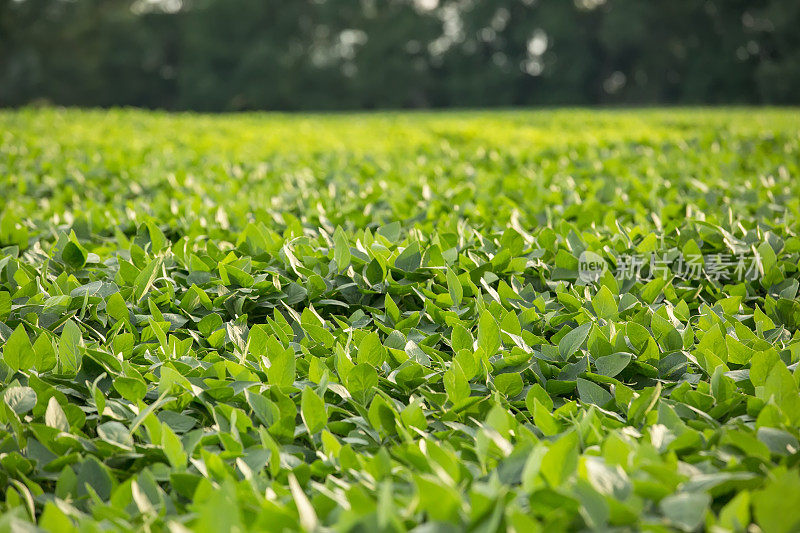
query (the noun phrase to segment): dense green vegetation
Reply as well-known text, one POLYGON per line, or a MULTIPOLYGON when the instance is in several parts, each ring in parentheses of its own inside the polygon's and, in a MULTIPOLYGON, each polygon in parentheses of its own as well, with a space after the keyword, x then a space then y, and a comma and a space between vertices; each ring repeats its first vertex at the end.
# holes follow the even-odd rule
POLYGON ((405 108, 461 106, 562 105, 658 103, 683 104, 800 103, 800 3, 795 0, 672 0, 666 3, 629 0, 264 0, 0 0, 0 106, 15 106, 44 99, 55 104, 79 106, 141 106, 154 108, 203 110, 405 108))
POLYGON ((791 532, 800 528, 799 260, 800 256, 800 113, 795 110, 743 110, 581 111, 474 113, 215 116, 118 111, 25 110, 0 113, 0 512, 0 530, 95 530, 206 531, 276 530, 403 531, 426 523, 440 530, 517 531, 623 528, 627 529, 791 532))

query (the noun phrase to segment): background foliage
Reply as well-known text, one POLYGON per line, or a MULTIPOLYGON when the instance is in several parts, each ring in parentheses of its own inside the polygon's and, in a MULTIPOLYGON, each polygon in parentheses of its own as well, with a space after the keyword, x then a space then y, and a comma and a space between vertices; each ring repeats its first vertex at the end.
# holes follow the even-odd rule
POLYGON ((212 110, 541 105, 546 104, 744 103, 800 103, 800 4, 793 0, 681 0, 647 3, 636 0, 440 0, 327 0, 72 0, 1 0, 0 5, 0 105, 13 106, 43 100, 59 104, 83 106, 129 105, 170 109, 212 110))

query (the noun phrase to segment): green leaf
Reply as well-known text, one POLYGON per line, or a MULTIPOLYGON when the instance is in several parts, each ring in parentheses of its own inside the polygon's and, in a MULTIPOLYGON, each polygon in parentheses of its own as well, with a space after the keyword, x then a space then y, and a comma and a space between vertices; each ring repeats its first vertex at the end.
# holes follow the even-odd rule
POLYGON ((205 316, 198 324, 198 331, 205 337, 209 337, 216 331, 223 327, 223 323, 222 318, 216 313, 212 313, 205 316))
POLYGON ((611 291, 603 284, 592 299, 592 306, 597 316, 601 318, 612 319, 617 316, 617 304, 611 291))
POLYGON ((46 372, 54 368, 57 363, 56 351, 50 338, 47 334, 41 334, 36 340, 33 345, 33 350, 35 354, 35 367, 38 372, 46 372))
POLYGON ((421 263, 421 256, 419 242, 414 241, 402 251, 395 260, 394 265, 397 269, 406 272, 413 272, 417 270, 421 263))
POLYGON ((750 363, 754 353, 753 349, 745 345, 738 340, 729 335, 725 337, 728 355, 728 362, 733 364, 744 365, 750 363))
POLYGON ((364 337, 359 345, 358 350, 357 359, 358 363, 365 363, 379 368, 385 358, 385 349, 381 343, 379 336, 376 332, 371 332, 364 336, 364 337))
POLYGON ((3 361, 14 371, 22 370, 25 371, 32 369, 34 364, 35 354, 27 333, 21 323, 13 332, 3 346, 3 361))
POLYGON ((448 267, 446 270, 446 276, 448 289, 453 306, 460 306, 463 298, 463 289, 457 275, 448 267))
POLYGON ((393 222, 382 226, 377 230, 377 234, 384 236, 390 243, 396 242, 399 238, 402 227, 399 221, 395 221, 393 222))
POLYGON ((474 340, 469 330, 457 323, 452 329, 451 338, 451 344, 452 350, 456 353, 458 353, 462 350, 468 350, 472 351, 474 340))
POLYGON ((738 494, 727 503, 722 509, 719 514, 719 524, 723 527, 733 531, 744 531, 751 521, 750 514, 750 492, 744 491, 738 494))
POLYGON ((352 368, 348 374, 346 380, 346 385, 348 390, 356 399, 362 403, 366 403, 367 399, 371 394, 374 388, 378 383, 378 377, 375 368, 365 363, 361 363, 352 368))
POLYGON ((134 301, 139 304, 152 286, 159 274, 159 272, 162 266, 162 259, 159 257, 150 261, 147 265, 137 276, 134 283, 134 301))
POLYGON ((583 403, 592 404, 603 407, 610 403, 613 398, 611 394, 603 388, 595 383, 584 379, 578 378, 577 381, 577 387, 580 399, 583 403))
MULTIPOLYGON (((756 434, 758 439, 773 453, 779 455, 793 455, 800 447, 798 440, 795 436, 788 432, 774 427, 759 427, 756 434)), ((768 404, 767 407, 775 408, 774 404, 768 404)), ((761 424, 761 415, 759 418, 759 424, 761 424)), ((769 409, 764 409, 763 413, 769 409)))
POLYGON ((440 479, 417 475, 413 478, 417 494, 416 500, 417 504, 421 510, 426 512, 434 521, 447 521, 452 522, 456 521, 458 514, 458 509, 461 503, 462 499, 457 490, 444 484, 440 479))
POLYGON ((278 343, 276 339, 272 338, 268 343, 270 366, 267 373, 268 378, 268 382, 272 385, 283 387, 288 387, 293 385, 296 373, 296 367, 295 358, 291 349, 285 349, 278 343))
POLYGON ((41 516, 38 523, 39 527, 46 531, 53 532, 62 532, 73 531, 74 527, 68 516, 64 512, 59 509, 57 505, 51 502, 47 502, 44 506, 41 516))
POLYGON ((313 506, 303 491, 294 475, 290 473, 288 479, 290 491, 299 515, 301 528, 305 531, 315 531, 317 528, 318 519, 313 506))
POLYGON ((621 371, 625 369, 631 360, 631 354, 618 352, 607 356, 599 357, 595 360, 595 365, 599 374, 611 377, 617 376, 621 371))
POLYGON ((479 370, 478 363, 474 353, 469 349, 463 349, 457 353, 453 361, 459 366, 465 377, 468 381, 474 378, 477 374, 479 370))
POLYGON ((678 528, 684 531, 693 531, 699 527, 702 523, 711 500, 707 494, 703 493, 681 493, 668 496, 661 501, 659 506, 662 512, 671 523, 678 528))
POLYGON ((345 270, 349 265, 351 261, 351 255, 348 240, 341 227, 337 227, 333 235, 334 243, 334 259, 336 263, 338 271, 341 272, 345 270))
POLYGON ((566 360, 579 349, 586 339, 592 327, 592 322, 587 322, 570 331, 560 339, 558 346, 559 352, 562 360, 566 360))
POLYGON ((471 390, 467 379, 460 365, 454 364, 444 373, 442 378, 448 398, 454 405, 469 397, 471 390))
POLYGON ((764 532, 775 533, 788 533, 796 531, 800 528, 800 508, 797 504, 796 496, 800 493, 800 478, 796 471, 778 472, 774 479, 767 484, 765 488, 754 493, 752 498, 755 520, 764 532))
POLYGON ((46 425, 52 427, 61 431, 68 432, 70 429, 68 420, 63 410, 55 397, 50 397, 45 414, 45 421, 46 425))
POLYGON ((772 399, 788 418, 792 421, 793 425, 800 425, 800 393, 798 393, 798 386, 790 372, 782 362, 777 362, 772 368, 769 373, 766 380, 760 397, 765 400, 772 399))
POLYGON ((63 373, 68 374, 73 374, 77 372, 81 364, 81 356, 80 347, 82 343, 82 335, 80 329, 72 319, 66 321, 59 340, 58 357, 58 361, 63 373))
POLYGON ((517 373, 503 373, 494 377, 494 384, 498 391, 507 396, 512 397, 516 396, 522 392, 523 386, 523 381, 521 375, 517 373))
POLYGON ((253 410, 259 420, 266 426, 271 426, 275 419, 279 417, 279 412, 277 406, 272 402, 260 394, 254 393, 249 390, 245 390, 245 396, 250 406, 253 410))
POLYGON ((162 423, 161 432, 161 445, 170 465, 174 468, 182 469, 186 466, 187 456, 183 448, 182 442, 173 431, 169 425, 162 423))
POLYGON ((500 330, 498 323, 488 310, 484 310, 480 317, 478 328, 478 346, 483 349, 485 354, 489 357, 494 356, 498 351, 501 345, 500 330))
POLYGON ((385 305, 386 313, 393 323, 396 324, 400 321, 401 314, 399 308, 388 293, 385 298, 385 305))
POLYGON ((17 415, 21 415, 31 411, 36 404, 37 400, 37 396, 33 388, 25 386, 14 386, 7 389, 6 390, 3 397, 5 402, 17 415))
POLYGON ((531 412, 533 412, 533 401, 538 400, 548 411, 552 411, 554 404, 552 399, 543 387, 537 383, 534 383, 530 388, 526 396, 526 405, 531 412))
POLYGON ((574 473, 578 465, 579 449, 579 440, 577 435, 573 430, 563 436, 550 446, 542 461, 541 472, 545 480, 553 487, 559 487, 574 473))
POLYGON ((302 419, 310 435, 312 435, 322 430, 326 425, 328 418, 326 412, 324 401, 320 398, 312 388, 307 386, 303 389, 301 401, 301 413, 302 419))
POLYGON ((10 294, 6 291, 0 291, 0 321, 4 320, 10 315, 12 307, 12 302, 10 294))
POLYGON ((129 319, 129 310, 121 294, 117 292, 109 296, 106 303, 106 312, 112 319, 126 321, 129 319))
POLYGON ((535 424, 542 432, 546 436, 552 436, 558 434, 561 430, 561 426, 554 416, 550 413, 550 409, 541 403, 537 397, 532 397, 531 402, 527 402, 535 424))
POLYGON ((581 503, 581 508, 582 514, 586 519, 587 524, 593 529, 601 529, 606 526, 610 516, 609 504, 605 498, 593 488, 590 484, 583 480, 579 480, 575 488, 578 498, 581 503))
POLYGON ((115 421, 111 421, 98 425, 97 430, 98 436, 103 440, 118 447, 129 450, 133 448, 133 442, 129 430, 122 423, 115 421))
POLYGON ((114 389, 124 398, 135 403, 143 399, 147 391, 147 386, 141 379, 119 376, 114 379, 113 384, 114 389))
POLYGON ((389 403, 379 394, 373 397, 368 410, 368 419, 372 427, 381 431, 387 434, 392 434, 396 433, 396 414, 389 403))
POLYGON ((75 269, 81 268, 86 264, 88 253, 82 246, 72 241, 67 242, 62 251, 62 259, 66 264, 75 269))
POLYGON ((77 477, 75 481, 78 496, 85 497, 92 491, 102 500, 107 500, 110 496, 114 486, 114 480, 107 467, 96 458, 90 455, 82 462, 78 468, 77 477))

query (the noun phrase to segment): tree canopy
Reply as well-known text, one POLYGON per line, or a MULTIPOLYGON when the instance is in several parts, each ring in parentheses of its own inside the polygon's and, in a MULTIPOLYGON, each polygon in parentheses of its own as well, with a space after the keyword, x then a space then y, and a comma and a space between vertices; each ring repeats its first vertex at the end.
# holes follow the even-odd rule
POLYGON ((0 0, 0 105, 15 106, 38 101, 81 106, 128 106, 216 111, 252 109, 351 109, 544 105, 800 103, 800 4, 794 0, 675 0, 668 2, 642 2, 638 0, 295 0, 0 0))

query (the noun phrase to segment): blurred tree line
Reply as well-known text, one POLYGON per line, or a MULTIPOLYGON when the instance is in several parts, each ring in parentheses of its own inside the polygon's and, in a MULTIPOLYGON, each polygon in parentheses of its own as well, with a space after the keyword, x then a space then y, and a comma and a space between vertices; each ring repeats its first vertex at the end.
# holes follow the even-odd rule
POLYGON ((41 101, 65 105, 96 106, 128 105, 168 109, 225 110, 254 109, 305 109, 583 104, 716 103, 800 103, 800 1, 791 0, 293 0, 0 0, 0 105, 12 106, 41 101))

